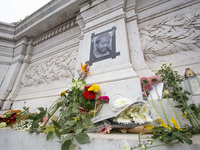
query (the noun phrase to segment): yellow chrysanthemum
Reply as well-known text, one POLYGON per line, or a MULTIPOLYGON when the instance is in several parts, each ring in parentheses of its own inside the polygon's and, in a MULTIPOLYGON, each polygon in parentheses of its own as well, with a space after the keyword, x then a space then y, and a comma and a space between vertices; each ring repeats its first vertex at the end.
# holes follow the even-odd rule
POLYGON ((182 113, 182 115, 185 119, 186 118, 186 114, 184 113, 182 113))
POLYGON ((150 130, 154 128, 154 126, 144 126, 144 128, 150 130))
POLYGON ((174 126, 174 127, 180 131, 182 131, 182 129, 178 127, 178 125, 175 119, 171 117, 171 121, 170 121, 174 126))
POLYGON ((100 90, 100 86, 98 85, 93 84, 88 90, 88 91, 92 91, 97 92, 100 90))
POLYGON ((167 125, 166 125, 164 121, 161 122, 163 123, 159 125, 166 128, 169 128, 167 129, 172 130, 172 128, 167 125))
POLYGON ((62 91, 60 95, 62 98, 62 94, 65 94, 65 91, 64 91, 63 92, 62 91))

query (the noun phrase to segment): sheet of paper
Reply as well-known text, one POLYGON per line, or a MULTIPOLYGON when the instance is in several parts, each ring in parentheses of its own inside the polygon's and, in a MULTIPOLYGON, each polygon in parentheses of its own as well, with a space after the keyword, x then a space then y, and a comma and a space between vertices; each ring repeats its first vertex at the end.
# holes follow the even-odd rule
POLYGON ((152 88, 148 97, 149 99, 150 100, 154 99, 152 100, 157 100, 159 95, 160 99, 162 98, 163 84, 164 83, 158 83, 157 85, 156 83, 156 88, 154 84, 153 86, 152 84, 152 88), (156 91, 157 88, 157 92, 156 91), (156 93, 158 92, 158 94, 156 93))

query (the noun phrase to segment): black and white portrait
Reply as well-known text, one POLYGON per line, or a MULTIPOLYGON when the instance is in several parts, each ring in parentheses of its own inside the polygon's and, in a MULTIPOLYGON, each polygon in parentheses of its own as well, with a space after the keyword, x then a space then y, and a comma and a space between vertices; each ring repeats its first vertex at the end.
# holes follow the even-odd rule
POLYGON ((116 50, 115 33, 116 27, 114 27, 110 29, 98 34, 94 34, 94 32, 91 37, 91 41, 90 56, 89 65, 92 65, 92 63, 106 59, 110 58, 114 59, 117 56, 121 54, 118 51, 116 54, 116 50))

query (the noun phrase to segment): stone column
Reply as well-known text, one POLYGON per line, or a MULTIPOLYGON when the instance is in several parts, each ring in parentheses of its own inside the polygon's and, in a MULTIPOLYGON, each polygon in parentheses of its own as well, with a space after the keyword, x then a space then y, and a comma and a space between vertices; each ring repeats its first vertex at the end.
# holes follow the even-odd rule
MULTIPOLYGON (((101 110, 98 114, 96 121, 99 120, 111 117, 113 115, 111 111, 110 106, 117 98, 127 98, 134 102, 142 99, 141 87, 140 80, 137 73, 133 68, 131 60, 131 55, 129 47, 128 33, 126 25, 126 18, 124 10, 124 6, 126 6, 126 1, 122 0, 111 0, 107 1, 103 0, 87 2, 80 6, 80 12, 77 16, 76 20, 79 25, 82 34, 80 37, 78 57, 76 69, 80 68, 80 63, 89 62, 90 66, 90 73, 86 79, 87 85, 95 84, 99 84, 101 88, 101 94, 111 97, 109 104, 105 104, 101 110), (95 56, 95 49, 97 52, 97 47, 95 47, 97 44, 97 39, 101 35, 106 35, 106 33, 109 33, 112 41, 111 52, 111 54, 117 54, 112 57, 113 55, 107 57, 101 56, 99 57, 95 56)), ((75 77, 78 77, 77 73, 75 77)))
POLYGON ((130 52, 130 56, 132 64, 132 65, 134 69, 137 73, 139 77, 146 76, 148 73, 148 76, 154 75, 152 71, 150 70, 145 61, 144 58, 142 47, 141 43, 139 30, 138 27, 137 19, 137 15, 135 12, 135 7, 136 3, 135 1, 137 0, 127 0, 126 3, 125 9, 127 33, 128 35, 128 39, 130 52))
POLYGON ((10 65, 7 73, 0 89, 0 99, 3 100, 4 100, 3 106, 2 106, 1 110, 6 110, 10 109, 12 102, 11 100, 7 100, 7 98, 12 90, 17 78, 19 74, 20 69, 26 53, 26 50, 28 42, 28 38, 25 37, 20 40, 16 42, 16 46, 15 46, 13 55, 13 59, 10 65))
POLYGON ((32 54, 33 48, 34 50, 32 43, 33 45, 33 39, 30 39, 29 41, 26 50, 27 48, 25 56, 20 69, 17 77, 11 92, 7 98, 6 101, 14 102, 12 101, 15 99, 19 92, 21 87, 20 88, 21 78, 22 76, 27 67, 28 67, 31 56, 32 58, 32 54))

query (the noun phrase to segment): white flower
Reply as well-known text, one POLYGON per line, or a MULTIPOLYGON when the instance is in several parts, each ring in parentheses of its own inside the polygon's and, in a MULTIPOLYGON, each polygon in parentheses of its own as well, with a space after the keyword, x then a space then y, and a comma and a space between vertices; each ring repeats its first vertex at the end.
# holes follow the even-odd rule
POLYGON ((124 140, 121 141, 124 143, 123 146, 123 150, 131 150, 131 146, 129 146, 129 144, 124 140))
POLYGON ((82 92, 84 90, 85 86, 83 83, 84 82, 77 82, 77 86, 82 92))
POLYGON ((7 124, 5 122, 1 122, 3 123, 0 123, 0 128, 2 128, 6 127, 7 124))
POLYGON ((120 123, 127 124, 131 123, 132 119, 131 121, 131 118, 126 118, 122 116, 116 118, 117 123, 120 123))
POLYGON ((127 98, 119 98, 115 100, 114 105, 115 108, 122 108, 128 105, 131 105, 131 100, 127 98))

